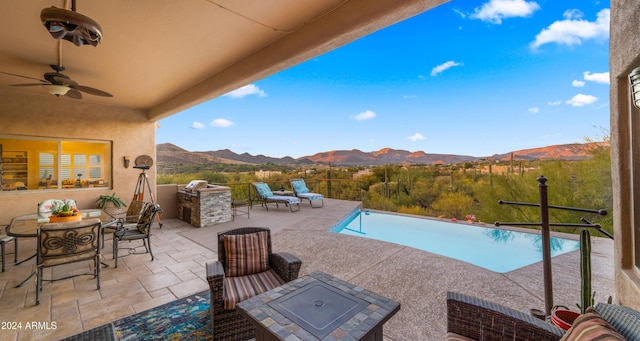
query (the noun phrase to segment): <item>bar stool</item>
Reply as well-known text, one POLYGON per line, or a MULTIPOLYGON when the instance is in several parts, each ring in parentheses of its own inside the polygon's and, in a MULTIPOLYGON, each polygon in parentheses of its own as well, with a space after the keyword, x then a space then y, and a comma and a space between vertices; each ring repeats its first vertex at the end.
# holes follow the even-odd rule
MULTIPOLYGON (((2 272, 5 272, 5 245, 13 240, 14 244, 14 263, 17 263, 18 245, 18 241, 15 237, 4 234, 0 234, 1 260, 2 258, 2 272)), ((5 228, 6 230, 6 226, 5 224, 5 228)))

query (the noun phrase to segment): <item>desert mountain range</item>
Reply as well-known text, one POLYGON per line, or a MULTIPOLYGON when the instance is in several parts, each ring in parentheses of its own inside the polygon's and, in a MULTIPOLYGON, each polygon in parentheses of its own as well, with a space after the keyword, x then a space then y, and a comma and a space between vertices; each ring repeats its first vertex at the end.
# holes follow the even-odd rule
POLYGON ((202 151, 191 152, 170 143, 164 143, 156 146, 158 164, 214 164, 218 163, 227 164, 265 164, 269 163, 295 165, 329 163, 333 165, 372 165, 395 164, 453 164, 483 159, 496 160, 524 160, 558 159, 567 160, 579 160, 588 156, 588 150, 593 147, 593 143, 556 145, 515 151, 508 153, 482 157, 478 157, 463 155, 437 154, 420 151, 413 152, 388 148, 384 148, 378 151, 364 152, 356 149, 350 150, 337 150, 317 153, 313 155, 296 158, 288 157, 278 158, 261 155, 253 155, 246 153, 238 154, 228 149, 202 152, 202 151))

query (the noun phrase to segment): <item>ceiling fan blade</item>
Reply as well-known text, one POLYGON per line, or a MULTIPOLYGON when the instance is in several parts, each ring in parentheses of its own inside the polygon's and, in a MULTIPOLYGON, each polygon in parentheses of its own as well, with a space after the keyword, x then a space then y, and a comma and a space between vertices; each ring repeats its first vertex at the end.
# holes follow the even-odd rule
POLYGON ((65 95, 66 96, 75 99, 82 99, 82 94, 78 91, 74 89, 69 89, 65 95))
POLYGON ((32 83, 30 84, 12 84, 8 86, 12 86, 15 87, 30 86, 41 86, 48 85, 48 82, 47 84, 43 83, 32 83))
POLYGON ((72 87, 73 89, 81 91, 91 95, 107 97, 113 97, 113 95, 104 91, 86 86, 79 85, 75 87, 72 87))
POLYGON ((20 75, 6 72, 0 71, 0 73, 13 76, 19 77, 27 79, 35 80, 39 81, 43 83, 49 83, 44 80, 27 76, 20 75))

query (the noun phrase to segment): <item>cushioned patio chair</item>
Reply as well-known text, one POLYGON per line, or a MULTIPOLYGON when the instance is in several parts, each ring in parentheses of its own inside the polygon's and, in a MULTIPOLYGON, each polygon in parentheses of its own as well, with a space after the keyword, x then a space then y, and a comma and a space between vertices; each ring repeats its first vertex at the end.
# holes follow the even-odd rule
POLYGON ((239 302, 277 287, 298 277, 301 265, 301 260, 291 254, 283 252, 277 253, 272 253, 270 228, 246 227, 217 233, 218 249, 218 261, 211 261, 206 263, 206 274, 210 289, 210 302, 211 324, 213 340, 243 340, 252 339, 255 335, 255 327, 235 309, 235 305, 239 302))
POLYGON ((144 208, 146 203, 142 201, 136 200, 132 200, 127 209, 125 216, 121 216, 117 217, 119 224, 104 228, 102 232, 102 243, 103 249, 105 244, 104 239, 105 234, 109 234, 115 232, 119 226, 123 225, 132 224, 137 224, 141 217, 144 208))
POLYGON ((257 195, 258 199, 267 210, 268 212, 268 203, 275 203, 277 208, 279 208, 279 204, 284 204, 290 208, 291 212, 297 212, 300 208, 300 199, 294 196, 274 195, 273 193, 267 184, 262 182, 253 182, 252 184, 257 195), (298 208, 294 210, 294 205, 298 208))
MULTIPOLYGON (((97 281, 97 289, 100 290, 100 270, 101 266, 100 239, 101 220, 98 217, 84 220, 71 222, 53 223, 49 223, 45 224, 38 229, 38 234, 36 282, 36 305, 40 304, 40 293, 42 289, 43 273, 43 268, 84 261, 93 261, 93 269, 92 273, 97 281)), ((71 275, 60 279, 64 279, 77 276, 71 275)))
POLYGON ((322 194, 314 193, 310 192, 305 183, 304 179, 300 178, 290 179, 291 186, 296 197, 303 199, 308 200, 312 208, 318 208, 323 207, 323 200, 324 198, 322 194), (314 206, 313 201, 320 201, 320 205, 314 206))
MULTIPOLYGON (((152 262, 155 259, 152 252, 150 239, 151 235, 151 227, 157 214, 161 211, 160 205, 153 203, 145 203, 143 207, 142 212, 137 223, 131 224, 123 224, 122 220, 118 224, 118 229, 113 234, 113 257, 115 260, 115 267, 118 268, 118 258, 119 244, 125 241, 130 242, 136 240, 142 240, 145 249, 145 253, 150 253, 152 262)), ((129 254, 135 254, 135 248, 129 248, 129 254)))

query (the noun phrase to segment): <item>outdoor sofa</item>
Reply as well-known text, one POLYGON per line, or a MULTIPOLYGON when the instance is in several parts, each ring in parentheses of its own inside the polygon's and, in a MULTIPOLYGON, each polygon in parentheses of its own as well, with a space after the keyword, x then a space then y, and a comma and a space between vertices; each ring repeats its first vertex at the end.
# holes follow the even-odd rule
MULTIPOLYGON (((459 293, 447 292, 447 340, 482 340, 486 341, 493 340, 497 341, 504 340, 532 340, 541 341, 550 340, 554 341, 561 340, 564 335, 564 331, 554 325, 533 317, 523 312, 518 311, 487 301, 459 293)), ((620 334, 628 340, 640 341, 640 312, 620 305, 597 303, 593 309, 620 334)), ((583 334, 578 338, 566 338, 566 340, 592 340, 583 334)), ((579 321, 575 320, 574 327, 579 321)), ((612 337, 606 340, 614 340, 612 337)))

